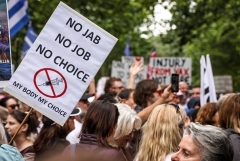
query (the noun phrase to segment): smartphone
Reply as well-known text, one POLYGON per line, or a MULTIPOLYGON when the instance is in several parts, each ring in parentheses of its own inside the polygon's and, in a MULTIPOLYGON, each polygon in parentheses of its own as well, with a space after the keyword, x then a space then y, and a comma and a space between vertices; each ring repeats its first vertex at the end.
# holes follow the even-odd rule
POLYGON ((178 92, 179 90, 179 74, 175 74, 175 73, 171 75, 171 83, 172 87, 171 88, 172 92, 178 92))

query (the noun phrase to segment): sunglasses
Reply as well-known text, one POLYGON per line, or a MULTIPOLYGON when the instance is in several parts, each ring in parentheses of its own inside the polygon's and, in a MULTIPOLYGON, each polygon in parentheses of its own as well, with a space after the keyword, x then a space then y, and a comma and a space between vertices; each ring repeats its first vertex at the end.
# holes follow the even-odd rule
POLYGON ((175 107, 176 111, 176 113, 180 113, 179 112, 180 107, 176 104, 174 103, 168 103, 168 105, 171 105, 175 107))
POLYGON ((8 105, 13 109, 15 109, 15 107, 18 107, 19 109, 20 105, 18 104, 10 104, 12 105, 8 105))
POLYGON ((158 93, 161 97, 162 92, 161 88, 160 90, 156 90, 155 93, 158 93))

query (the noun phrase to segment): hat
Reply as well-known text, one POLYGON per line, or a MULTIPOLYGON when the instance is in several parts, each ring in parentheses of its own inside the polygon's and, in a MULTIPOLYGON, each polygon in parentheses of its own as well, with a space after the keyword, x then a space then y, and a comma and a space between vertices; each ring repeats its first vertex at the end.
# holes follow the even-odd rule
POLYGON ((7 144, 3 144, 1 145, 0 146, 0 160, 3 161, 24 161, 24 160, 21 154, 17 149, 17 148, 14 147, 7 144))
POLYGON ((94 96, 94 94, 88 93, 84 93, 80 100, 80 101, 85 100, 89 100, 87 99, 94 96))
POLYGON ((179 90, 176 95, 179 96, 185 95, 179 90))
POLYGON ((81 109, 79 108, 74 108, 71 114, 69 115, 72 116, 76 116, 81 114, 81 109))
POLYGON ((192 98, 188 101, 187 106, 189 109, 195 108, 194 107, 196 104, 200 105, 200 98, 195 97, 193 98, 192 98))

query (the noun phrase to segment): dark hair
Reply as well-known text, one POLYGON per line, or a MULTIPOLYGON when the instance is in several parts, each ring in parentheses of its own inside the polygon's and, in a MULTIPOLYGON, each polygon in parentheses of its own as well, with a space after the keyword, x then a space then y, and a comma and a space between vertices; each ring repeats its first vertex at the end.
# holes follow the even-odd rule
POLYGON ((56 144, 57 144, 57 138, 62 139, 66 139, 67 133, 68 135, 68 128, 67 130, 65 126, 67 126, 67 121, 62 128, 62 126, 57 126, 55 122, 47 117, 43 115, 42 119, 43 125, 43 126, 35 141, 33 145, 35 152, 39 152, 39 151, 47 149, 56 144))
POLYGON ((12 96, 7 96, 3 98, 0 100, 0 105, 6 108, 6 103, 10 98, 11 100, 11 98, 16 100, 17 99, 12 96))
POLYGON ((121 83, 121 79, 119 78, 114 77, 110 77, 106 82, 105 84, 104 91, 106 93, 110 92, 110 88, 112 87, 114 82, 116 81, 120 81, 121 83))
POLYGON ((100 145, 109 146, 106 140, 110 135, 112 135, 117 123, 119 114, 117 107, 113 104, 107 101, 96 101, 90 105, 86 115, 85 118, 84 123, 83 123, 81 132, 85 134, 92 134, 96 135, 98 142, 100 145))
POLYGON ((117 94, 116 92, 111 92, 103 94, 96 100, 102 100, 109 101, 111 103, 117 103, 117 100, 114 98, 118 95, 117 94))
MULTIPOLYGON (((39 122, 35 112, 32 112, 27 119, 26 118, 25 124, 28 124, 28 128, 26 132, 26 136, 30 136, 31 133, 37 133, 37 127, 39 126, 39 122)), ((17 120, 18 123, 19 121, 20 125, 24 119, 25 118, 27 114, 18 110, 14 110, 10 115, 17 120)))
POLYGON ((135 91, 132 89, 123 89, 118 95, 121 99, 124 99, 128 100, 130 96, 131 92, 135 91))
POLYGON ((138 82, 135 89, 134 96, 134 100, 136 104, 142 106, 142 108, 145 108, 147 105, 147 100, 152 97, 153 97, 153 94, 158 88, 159 83, 157 81, 153 80, 143 80, 139 82, 138 82))

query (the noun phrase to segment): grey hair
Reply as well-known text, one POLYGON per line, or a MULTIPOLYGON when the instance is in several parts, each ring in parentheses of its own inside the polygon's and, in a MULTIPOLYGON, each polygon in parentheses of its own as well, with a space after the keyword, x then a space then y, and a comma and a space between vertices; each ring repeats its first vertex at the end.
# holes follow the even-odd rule
POLYGON ((5 135, 5 130, 1 121, 0 122, 0 144, 7 144, 6 133, 5 135))
POLYGON ((227 94, 226 94, 220 97, 216 103, 217 110, 219 111, 222 105, 222 103, 230 96, 235 94, 233 93, 229 93, 227 94))
POLYGON ((199 151, 201 156, 201 161, 232 161, 233 159, 234 152, 233 151, 233 147, 230 140, 224 130, 220 129, 220 128, 209 125, 202 125, 198 123, 190 123, 186 128, 184 132, 184 135, 190 135, 192 138, 195 144, 199 147, 199 151))
POLYGON ((141 119, 133 109, 131 109, 131 107, 125 104, 118 103, 114 105, 118 106, 117 107, 119 112, 119 116, 118 120, 117 127, 114 137, 114 139, 117 139, 130 134, 134 127, 137 130, 139 130, 141 126, 142 121, 141 119))

